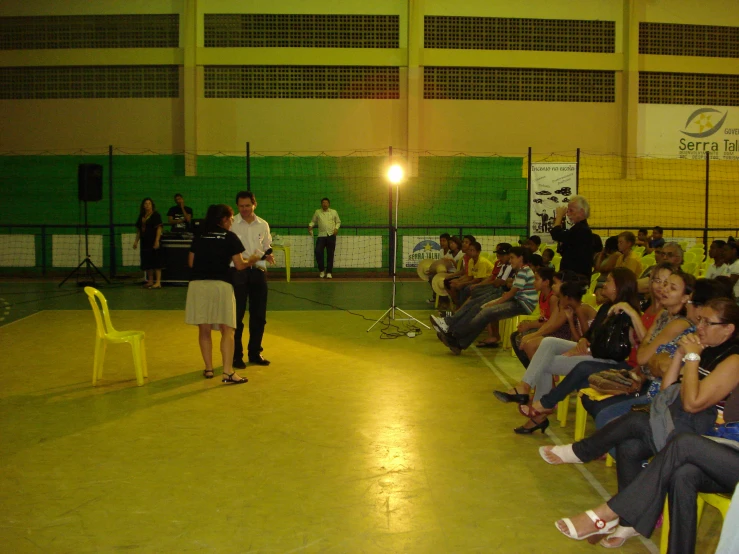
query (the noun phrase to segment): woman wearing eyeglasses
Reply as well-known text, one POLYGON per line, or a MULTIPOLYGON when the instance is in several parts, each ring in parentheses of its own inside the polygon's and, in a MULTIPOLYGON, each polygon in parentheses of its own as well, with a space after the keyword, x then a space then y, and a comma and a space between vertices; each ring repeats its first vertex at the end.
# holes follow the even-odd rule
MULTIPOLYGON (((683 444, 689 441, 684 435, 704 435, 712 428, 721 409, 717 404, 729 398, 728 404, 733 405, 739 392, 739 345, 736 340, 739 327, 739 307, 732 299, 722 298, 709 301, 700 309, 696 322, 696 333, 687 335, 680 340, 678 351, 663 378, 662 391, 655 399, 650 413, 632 412, 610 423, 590 437, 571 445, 540 448, 540 454, 549 464, 582 463, 598 458, 612 447, 616 446, 619 493, 606 504, 571 519, 559 520, 555 525, 566 536, 579 540, 592 536, 613 534, 603 540, 604 546, 617 548, 629 537, 639 534, 650 535, 660 512, 652 503, 663 504, 665 495, 670 494, 670 517, 674 523, 671 527, 670 552, 692 552, 690 545, 694 545, 696 505, 695 494, 699 491, 712 492, 731 491, 739 478, 739 464, 723 463, 721 456, 703 466, 698 462, 701 452, 694 446, 681 453, 682 465, 693 465, 688 470, 665 475, 664 471, 652 470, 649 477, 640 477, 643 461, 657 454, 676 436, 683 444), (657 484, 650 482, 651 488, 644 483, 643 479, 657 479, 657 484), (692 533, 692 542, 687 536, 692 533)), ((674 453, 666 453, 651 463, 668 458, 674 461, 674 453)), ((739 419, 733 410, 725 416, 739 419)))

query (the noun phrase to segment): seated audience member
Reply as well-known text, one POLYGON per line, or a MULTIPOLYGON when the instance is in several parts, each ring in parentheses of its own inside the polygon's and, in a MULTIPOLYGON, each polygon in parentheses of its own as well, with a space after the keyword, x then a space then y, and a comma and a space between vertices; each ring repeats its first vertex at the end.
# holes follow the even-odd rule
POLYGON ((724 258, 724 248, 727 243, 722 240, 714 240, 711 244, 709 250, 709 258, 714 260, 708 268, 704 277, 710 279, 725 275, 729 272, 729 265, 726 264, 724 258))
POLYGON ((582 303, 582 297, 587 290, 584 282, 570 277, 570 281, 562 281, 562 274, 555 274, 553 289, 554 295, 551 300, 551 316, 536 329, 527 329, 525 323, 520 325, 518 331, 511 336, 511 345, 519 360, 526 369, 542 340, 548 336, 574 341, 579 340, 588 329, 596 314, 595 309, 587 304, 582 303))
POLYGON ((600 272, 594 291, 599 304, 603 302, 599 298, 600 290, 603 286, 609 273, 616 267, 616 262, 619 256, 618 245, 618 237, 610 237, 606 239, 603 249, 595 258, 593 272, 600 272))
POLYGON ((540 254, 536 253, 532 253, 530 257, 529 265, 532 269, 532 271, 536 271, 536 270, 544 265, 543 258, 540 254))
MULTIPOLYGON (((531 314, 537 300, 537 294, 533 287, 534 279, 533 273, 527 264, 530 254, 529 250, 521 247, 516 247, 511 250, 510 259, 512 270, 517 272, 514 281, 510 289, 498 298, 483 305, 478 314, 465 324, 459 324, 447 332, 440 331, 436 334, 442 342, 451 349, 454 354, 459 355, 461 351, 469 347, 482 330, 490 323, 519 315, 526 315, 531 314)), ((499 336, 494 338, 499 340, 499 336)))
MULTIPOLYGON (((455 272, 457 266, 464 255, 462 251, 462 241, 456 237, 452 237, 445 233, 440 238, 443 254, 441 259, 436 261, 430 266, 428 274, 429 285, 435 276, 441 269, 445 272, 455 272)), ((435 292, 432 297, 427 302, 433 304, 436 300, 435 292)))
MULTIPOLYGON (((535 332, 551 319, 552 315, 557 315, 559 311, 558 306, 558 297, 554 290, 554 269, 542 267, 534 271, 534 289, 538 294, 539 318, 536 320, 524 321, 518 324, 517 331, 510 336, 512 346, 520 342, 522 337, 535 332)), ((477 347, 483 347, 486 343, 478 343, 477 347)))
POLYGON ((457 306, 466 300, 470 293, 467 289, 470 285, 474 285, 480 283, 491 275, 494 267, 492 262, 488 259, 481 256, 481 247, 480 243, 475 241, 470 244, 467 250, 470 259, 468 263, 468 268, 467 275, 453 281, 449 289, 452 302, 457 306))
POLYGON ((685 308, 687 321, 691 324, 673 339, 667 343, 658 346, 655 354, 650 357, 647 363, 649 373, 653 378, 649 381, 645 392, 641 391, 638 395, 614 397, 598 401, 591 399, 587 396, 583 396, 581 400, 586 411, 594 418, 597 430, 601 428, 614 419, 627 413, 632 405, 645 404, 650 403, 659 390, 661 383, 661 377, 667 370, 677 349, 679 340, 685 335, 696 331, 695 325, 698 315, 698 309, 710 300, 728 297, 731 291, 730 285, 721 283, 717 280, 699 279, 695 281, 690 299, 685 308))
POLYGON ((454 273, 450 273, 444 277, 444 287, 448 290, 452 280, 463 277, 467 275, 468 264, 470 259, 469 255, 467 254, 467 250, 470 244, 476 240, 473 235, 465 235, 462 239, 462 243, 461 250, 463 254, 461 261, 457 263, 456 270, 454 273))
MULTIPOLYGON (((643 490, 652 473, 642 469, 644 460, 657 456, 650 464, 663 482, 661 488, 672 482, 677 486, 669 488, 671 525, 670 552, 682 552, 683 547, 694 544, 695 533, 694 522, 695 499, 689 501, 684 494, 694 494, 706 485, 708 493, 717 490, 731 490, 736 480, 722 484, 718 477, 718 487, 702 478, 697 470, 706 468, 697 464, 697 454, 690 457, 692 467, 680 475, 680 486, 660 469, 662 461, 675 455, 686 442, 696 444, 697 435, 706 434, 712 429, 721 410, 720 403, 727 401, 732 410, 725 413, 724 419, 731 421, 735 418, 734 404, 739 393, 739 345, 736 340, 739 323, 739 307, 731 299, 713 299, 699 309, 696 334, 685 335, 679 342, 678 349, 663 379, 663 389, 654 399, 650 414, 633 411, 613 421, 588 438, 570 445, 540 447, 540 454, 549 464, 586 463, 598 458, 615 446, 619 495, 610 508, 625 518, 619 522, 623 528, 615 538, 620 541, 640 533, 648 535, 653 529, 665 498, 661 491, 643 490), (625 495, 630 501, 633 490, 650 497, 649 502, 659 503, 660 508, 651 507, 645 512, 629 501, 629 511, 623 511, 620 495, 625 495), (671 440, 676 441, 673 449, 669 445, 671 440), (682 371, 682 382, 677 381, 682 371)), ((582 538, 593 530, 587 529, 587 520, 580 517, 558 523, 558 529, 571 538, 582 538)), ((592 525, 609 532, 615 527, 615 515, 593 513, 592 525), (600 518, 604 515, 611 519, 611 524, 600 518)), ((734 464, 709 446, 697 449, 712 454, 711 458, 724 463, 734 464)), ((720 471, 711 477, 716 480, 720 471)))
MULTIPOLYGON (((590 352, 591 342, 594 331, 601 326, 607 317, 611 306, 620 302, 627 302, 637 311, 639 306, 636 291, 636 278, 627 268, 617 268, 609 276, 604 287, 604 295, 608 300, 599 310, 588 330, 577 342, 550 337, 544 338, 526 371, 521 382, 507 392, 495 391, 496 398, 503 402, 515 402, 519 404, 526 404, 530 401, 529 392, 535 387, 534 401, 538 401, 543 396, 552 390, 552 375, 567 375, 579 362, 598 360, 612 365, 623 360, 608 360, 594 358, 590 352)), ((528 422, 523 433, 533 432, 534 422, 528 422)), ((537 427, 543 432, 548 425, 548 419, 537 427)))
MULTIPOLYGON (((683 264, 683 249, 679 244, 673 242, 667 243, 661 247, 662 251, 661 259, 663 263, 669 263, 676 270, 680 269, 683 264)), ((638 283, 639 291, 641 293, 646 293, 649 289, 649 278, 641 278, 638 283)))
MULTIPOLYGON (((613 305, 608 313, 625 313, 630 317, 638 342, 635 360, 607 367, 602 364, 590 362, 583 362, 577 365, 554 390, 532 404, 529 413, 533 415, 533 422, 540 423, 543 417, 553 412, 558 402, 565 400, 570 393, 589 386, 588 378, 595 373, 612 367, 623 369, 638 368, 645 378, 644 394, 650 389, 648 383, 657 380, 656 394, 664 370, 659 365, 651 366, 649 363, 660 347, 668 344, 684 334, 693 325, 686 317, 685 308, 693 291, 694 278, 690 275, 679 272, 674 274, 668 266, 657 271, 657 277, 663 284, 660 291, 654 293, 660 295, 661 312, 650 326, 646 326, 642 315, 627 303, 623 302, 613 305)), ((609 404, 630 400, 624 396, 614 396, 609 404)))
POLYGON ((550 248, 546 248, 542 253, 542 257, 544 266, 554 269, 555 267, 553 261, 555 254, 554 250, 550 248))
POLYGON ((723 250, 723 257, 724 261, 729 267, 726 275, 731 281, 733 285, 733 293, 735 298, 739 299, 739 245, 735 242, 731 242, 726 244, 723 250))
POLYGON ((639 293, 645 295, 651 290, 651 275, 653 270, 661 264, 663 263, 664 259, 662 247, 658 247, 653 252, 655 260, 655 263, 644 268, 637 281, 639 293))
MULTIPOLYGON (((633 233, 626 231, 618 235, 617 240, 617 246, 618 254, 616 254, 614 268, 625 267, 632 271, 637 276, 641 275, 642 271, 642 266, 638 256, 632 250, 636 239, 633 233)), ((598 303, 602 303, 602 297, 597 289, 596 296, 598 303)))
MULTIPOLYGON (((629 538, 640 535, 650 537, 661 516, 666 498, 669 506, 670 529, 668 552, 674 554, 691 554, 695 552, 697 525, 697 496, 699 492, 731 494, 739 480, 739 445, 734 447, 695 434, 686 433, 678 435, 659 452, 628 486, 621 490, 606 503, 577 516, 556 521, 556 526, 565 536, 579 540, 589 537, 602 538, 599 543, 606 548, 619 548, 629 538)), ((725 411, 727 422, 739 422, 739 395, 735 392, 729 397, 725 411)), ((723 550, 724 534, 738 523, 727 517, 723 524, 721 540, 717 554, 735 553, 739 547, 739 540, 735 539, 733 547, 723 550)), ((732 502, 730 513, 739 504, 732 502)))
POLYGON ((663 237, 663 229, 656 225, 653 229, 651 238, 644 252, 645 255, 650 253, 659 246, 665 246, 665 241, 663 237))
POLYGON ((649 246, 649 242, 648 231, 646 228, 640 228, 638 232, 636 240, 636 246, 645 247, 645 250, 649 246))
POLYGON ((541 245, 541 241, 540 237, 536 235, 532 235, 527 239, 520 241, 520 245, 530 250, 532 254, 537 254, 541 245))
POLYGON ((458 325, 467 324, 480 310, 482 305, 501 296, 509 288, 508 281, 511 273, 510 258, 511 245, 507 243, 499 243, 496 248, 497 259, 490 277, 477 284, 470 286, 472 290, 470 296, 459 308, 455 313, 442 318, 434 315, 430 317, 432 326, 438 331, 448 332, 458 325))

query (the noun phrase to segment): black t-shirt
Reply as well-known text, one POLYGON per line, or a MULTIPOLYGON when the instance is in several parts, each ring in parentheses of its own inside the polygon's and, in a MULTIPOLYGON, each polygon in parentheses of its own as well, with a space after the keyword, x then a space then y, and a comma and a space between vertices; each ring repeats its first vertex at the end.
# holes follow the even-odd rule
POLYGON ((194 260, 191 275, 191 281, 198 280, 219 280, 230 282, 229 275, 229 268, 233 255, 242 253, 245 249, 241 241, 235 233, 224 229, 219 231, 207 232, 195 238, 191 244, 190 251, 194 253, 194 260))
POLYGON ((589 277, 592 273, 593 253, 592 236, 592 232, 586 219, 575 224, 570 229, 565 230, 562 225, 553 227, 551 231, 551 235, 554 240, 561 243, 560 247, 560 251, 562 258, 560 264, 560 271, 571 270, 577 274, 589 277))
MULTIPOLYGON (((175 222, 172 226, 171 231, 174 232, 184 232, 190 230, 190 225, 185 221, 185 217, 182 210, 179 205, 177 205, 170 208, 167 213, 167 216, 172 218, 175 222)), ((189 207, 185 206, 184 208, 185 212, 191 216, 193 215, 193 210, 189 207)))

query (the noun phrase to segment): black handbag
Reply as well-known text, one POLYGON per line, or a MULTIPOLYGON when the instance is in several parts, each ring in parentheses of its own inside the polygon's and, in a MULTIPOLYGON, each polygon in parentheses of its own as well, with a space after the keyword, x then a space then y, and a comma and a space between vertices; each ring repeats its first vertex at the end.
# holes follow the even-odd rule
POLYGON ((618 361, 624 361, 628 357, 632 347, 630 340, 630 331, 632 327, 631 319, 626 313, 622 313, 609 315, 598 328, 593 329, 590 346, 591 354, 596 358, 618 361))

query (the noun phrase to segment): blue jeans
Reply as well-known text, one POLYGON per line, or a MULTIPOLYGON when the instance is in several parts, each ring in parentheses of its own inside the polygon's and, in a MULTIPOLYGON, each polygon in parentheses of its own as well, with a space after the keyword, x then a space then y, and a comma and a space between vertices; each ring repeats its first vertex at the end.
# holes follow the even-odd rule
POLYGON ((520 315, 527 315, 532 312, 522 303, 514 299, 483 309, 468 323, 461 323, 456 326, 453 333, 459 347, 463 349, 468 348, 477 337, 485 328, 487 324, 520 315))

